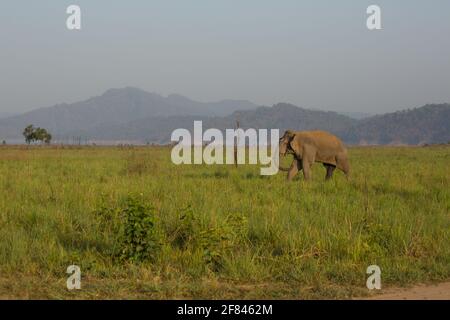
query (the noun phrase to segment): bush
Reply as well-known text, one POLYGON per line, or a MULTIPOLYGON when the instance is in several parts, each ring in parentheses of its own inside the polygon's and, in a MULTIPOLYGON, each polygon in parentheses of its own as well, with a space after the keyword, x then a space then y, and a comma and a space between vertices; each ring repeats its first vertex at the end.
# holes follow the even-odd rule
POLYGON ((196 217, 193 210, 191 206, 189 206, 186 208, 181 210, 181 213, 178 217, 176 230, 171 231, 172 235, 172 245, 176 246, 183 249, 187 249, 190 244, 191 246, 194 242, 197 235, 201 228, 198 217, 196 217))
POLYGON ((110 206, 103 203, 100 209, 95 211, 99 225, 99 232, 113 235, 114 248, 109 252, 113 257, 122 261, 141 262, 155 258, 161 247, 160 235, 157 230, 156 221, 155 209, 143 201, 142 196, 128 196, 123 206, 110 206))
POLYGON ((233 214, 228 215, 225 220, 220 221, 213 224, 203 219, 195 213, 191 206, 186 207, 181 210, 176 222, 176 227, 167 229, 170 244, 183 250, 193 252, 198 250, 201 252, 204 262, 214 270, 221 267, 224 256, 231 250, 236 249, 238 245, 242 243, 242 240, 246 238, 246 234, 248 229, 247 220, 244 216, 233 214))
POLYGON ((153 207, 146 204, 139 198, 133 197, 129 197, 126 202, 126 206, 121 211, 121 217, 123 221, 122 228, 122 233, 119 239, 120 246, 120 251, 119 258, 122 260, 128 260, 134 262, 141 262, 155 257, 155 254, 161 249, 160 237, 156 227, 155 209, 153 207))

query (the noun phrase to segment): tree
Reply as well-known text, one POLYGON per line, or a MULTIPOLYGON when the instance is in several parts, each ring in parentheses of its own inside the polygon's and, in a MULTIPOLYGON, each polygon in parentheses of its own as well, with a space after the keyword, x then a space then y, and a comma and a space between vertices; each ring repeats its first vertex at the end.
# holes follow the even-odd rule
POLYGON ((23 134, 25 138, 26 143, 30 144, 31 142, 36 141, 40 141, 43 143, 49 144, 51 142, 52 136, 46 129, 38 127, 39 128, 34 128, 34 126, 32 125, 28 125, 24 130, 23 134))
POLYGON ((52 135, 50 133, 46 132, 46 136, 44 137, 44 141, 46 144, 50 144, 51 143, 52 135))
POLYGON ((33 125, 30 125, 26 127, 23 132, 23 135, 25 138, 26 143, 29 144, 34 141, 34 134, 35 130, 33 125))

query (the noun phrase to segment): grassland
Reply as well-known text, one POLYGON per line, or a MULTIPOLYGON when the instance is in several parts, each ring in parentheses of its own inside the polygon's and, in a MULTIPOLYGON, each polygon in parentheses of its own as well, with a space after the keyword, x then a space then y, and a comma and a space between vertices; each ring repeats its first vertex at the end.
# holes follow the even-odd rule
POLYGON ((347 298, 366 294, 366 268, 373 264, 381 266, 383 287, 450 280, 450 147, 372 147, 350 148, 352 179, 348 182, 340 172, 329 182, 323 181, 325 170, 317 163, 313 168, 313 182, 305 183, 302 178, 287 184, 284 173, 268 177, 259 176, 259 166, 174 166, 170 160, 170 149, 162 147, 140 148, 87 147, 83 148, 27 147, 5 147, 0 148, 0 298, 71 298, 75 299, 124 298, 289 298, 298 299, 321 298, 347 298), (152 218, 141 225, 151 227, 151 232, 131 230, 133 237, 151 239, 134 251, 130 250, 130 230, 134 223, 123 217, 129 212, 148 214, 152 218), (70 291, 66 289, 66 267, 72 264, 80 265, 82 273, 82 290, 70 291))

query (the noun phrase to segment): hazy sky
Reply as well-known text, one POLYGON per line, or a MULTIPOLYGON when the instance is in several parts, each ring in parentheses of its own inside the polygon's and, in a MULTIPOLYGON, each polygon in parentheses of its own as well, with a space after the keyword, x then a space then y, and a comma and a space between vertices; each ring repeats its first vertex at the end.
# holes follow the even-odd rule
POLYGON ((429 103, 450 102, 450 0, 421 1, 409 0, 384 1, 376 0, 310 0, 150 0, 115 1, 109 0, 38 0, 2 0, 0 6, 0 112, 20 112, 57 103, 78 101, 100 94, 112 87, 136 86, 145 90, 162 94, 179 93, 200 101, 212 101, 226 98, 247 99, 259 104, 270 105, 279 102, 290 102, 299 106, 328 110, 378 113, 419 106, 429 103), (76 3, 82 8, 82 31, 66 30, 66 7, 76 3), (382 8, 382 31, 369 31, 366 27, 366 8, 373 3, 382 8))

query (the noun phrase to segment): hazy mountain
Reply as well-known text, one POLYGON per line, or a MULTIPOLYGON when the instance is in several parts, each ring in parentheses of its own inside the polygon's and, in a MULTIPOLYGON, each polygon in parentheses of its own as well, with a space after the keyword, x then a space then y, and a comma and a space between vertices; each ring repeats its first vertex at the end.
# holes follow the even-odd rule
POLYGON ((97 127, 114 126, 125 124, 140 119, 152 117, 185 116, 193 115, 212 116, 225 116, 237 110, 255 109, 257 106, 247 101, 233 100, 225 100, 220 102, 204 103, 194 101, 179 95, 171 95, 167 97, 130 87, 120 89, 110 89, 100 96, 94 97, 84 101, 71 104, 61 104, 50 107, 37 109, 27 113, 0 120, 0 138, 16 138, 20 136, 23 129, 26 125, 31 124, 47 128, 55 137, 66 135, 71 132, 86 132, 95 131, 97 127))
MULTIPOLYGON (((102 140, 129 140, 146 142, 169 143, 172 131, 178 128, 185 128, 192 131, 194 120, 203 120, 203 129, 216 128, 223 130, 230 128, 235 128, 236 120, 239 120, 241 128, 256 128, 279 129, 283 131, 287 129, 304 130, 327 130, 341 137, 346 143, 353 144, 410 144, 414 145, 428 143, 446 143, 450 141, 450 104, 434 105, 429 105, 419 108, 358 120, 333 112, 327 112, 304 109, 288 104, 282 103, 271 107, 260 107, 254 110, 237 111, 230 115, 223 117, 188 116, 151 117, 134 120, 128 123, 115 125, 103 124, 83 133, 88 138, 102 140)), ((76 135, 82 132, 71 132, 76 135)))
POLYGON ((75 135, 79 134, 100 140, 138 140, 152 142, 165 143, 169 142, 172 131, 178 128, 184 128, 192 131, 194 119, 203 121, 203 129, 214 128, 222 130, 229 128, 235 128, 237 119, 240 123, 240 127, 245 129, 250 128, 260 129, 261 128, 287 130, 285 129, 294 128, 298 130, 306 130, 323 129, 337 134, 356 123, 356 120, 347 117, 333 112, 314 111, 301 108, 288 104, 283 103, 270 107, 260 107, 254 110, 242 111, 237 111, 226 117, 186 116, 152 117, 140 119, 124 124, 105 124, 98 126, 91 130, 83 132, 71 132, 70 134, 75 135))
MULTIPOLYGON (((282 133, 285 129, 306 130, 324 130, 329 131, 339 136, 346 142, 352 144, 400 144, 445 143, 450 141, 450 104, 430 105, 419 108, 367 118, 359 121, 335 112, 327 112, 300 108, 290 104, 282 103, 269 107, 260 107, 254 110, 237 111, 227 117, 188 116, 151 117, 139 119, 128 123, 115 125, 107 124, 100 125, 89 131, 84 132, 84 135, 92 139, 105 140, 124 140, 163 143, 169 142, 172 131, 179 128, 185 128, 192 132, 194 120, 203 120, 203 129, 214 128, 222 130, 236 127, 236 120, 239 120, 242 129, 255 128, 279 129, 282 133)), ((77 135, 75 131, 70 134, 77 135)))
POLYGON ((338 112, 338 113, 349 117, 353 119, 359 120, 363 119, 368 118, 374 115, 374 114, 367 113, 363 112, 338 112))
POLYGON ((208 103, 197 102, 181 95, 172 94, 167 97, 137 89, 129 88, 107 90, 103 95, 80 102, 38 109, 21 115, 0 119, 0 140, 21 141, 23 128, 30 124, 48 129, 56 140, 70 142, 73 137, 82 137, 82 141, 132 141, 138 143, 169 143, 172 131, 182 127, 192 131, 194 120, 202 120, 204 130, 210 128, 226 129, 235 127, 237 119, 243 129, 251 128, 310 130, 320 129, 329 131, 341 137, 345 142, 353 144, 400 144, 445 143, 450 141, 450 104, 430 105, 419 108, 356 120, 352 117, 334 112, 304 109, 285 103, 276 104, 272 107, 258 107, 249 101, 230 100, 208 103))
POLYGON ((446 143, 450 142, 450 104, 435 104, 413 109, 371 117, 360 121, 357 124, 341 133, 343 139, 350 143, 357 144, 407 144, 446 143))
MULTIPOLYGON (((213 102, 203 103, 195 101, 181 95, 175 94, 171 94, 165 99, 168 103, 175 106, 180 107, 180 109, 186 109, 190 110, 189 114, 191 115, 196 114, 206 116, 225 116, 230 114, 235 111, 240 110, 251 110, 257 108, 257 106, 251 102, 244 100, 234 100, 228 99, 217 102, 213 102)), ((183 115, 183 112, 181 112, 176 115, 183 115)))
POLYGON ((320 129, 327 130, 334 133, 337 133, 355 124, 355 120, 343 115, 330 111, 321 111, 305 109, 286 103, 280 103, 270 107, 260 107, 255 110, 245 111, 238 111, 227 117, 230 121, 234 119, 238 119, 244 127, 263 128, 277 128, 281 130, 289 129, 302 130, 313 130, 320 129))

